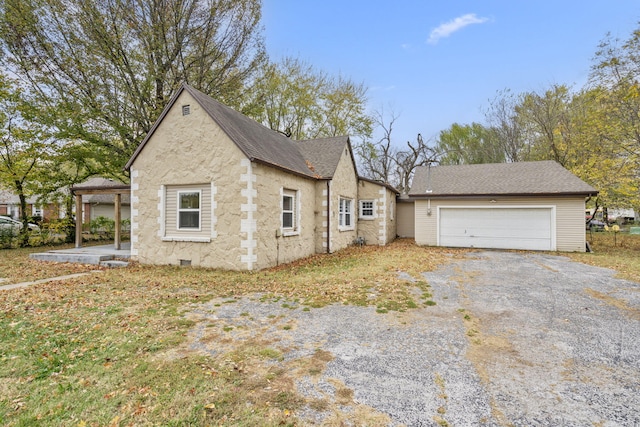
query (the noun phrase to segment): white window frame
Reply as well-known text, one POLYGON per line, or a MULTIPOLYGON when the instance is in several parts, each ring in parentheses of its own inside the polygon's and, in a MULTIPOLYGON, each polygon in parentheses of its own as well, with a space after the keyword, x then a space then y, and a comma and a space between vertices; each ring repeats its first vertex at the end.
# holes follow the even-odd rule
POLYGON ((177 230, 182 231, 189 231, 198 232, 202 230, 202 192, 199 188, 198 190, 181 190, 177 191, 176 198, 177 211, 176 222, 176 226, 177 230), (180 212, 198 212, 198 228, 190 227, 180 227, 180 212), (181 194, 191 194, 196 192, 198 195, 198 208, 181 208, 181 194))
POLYGON ((353 199, 344 197, 339 197, 339 230, 343 231, 347 230, 351 230, 355 229, 355 225, 353 216, 353 199))
POLYGON ((376 206, 376 201, 374 200, 359 200, 359 219, 370 220, 375 218, 376 216, 375 208, 376 206), (369 210, 372 212, 369 214, 364 214, 365 210, 369 210), (366 207, 363 205, 371 203, 371 207, 366 207))
POLYGON ((291 236, 300 234, 300 204, 299 191, 290 189, 282 188, 281 191, 280 203, 281 213, 280 212, 281 231, 283 236, 291 236), (292 218, 292 223, 291 227, 285 227, 284 220, 284 213, 290 213, 292 218), (284 201, 285 197, 291 198, 291 210, 285 210, 284 201))

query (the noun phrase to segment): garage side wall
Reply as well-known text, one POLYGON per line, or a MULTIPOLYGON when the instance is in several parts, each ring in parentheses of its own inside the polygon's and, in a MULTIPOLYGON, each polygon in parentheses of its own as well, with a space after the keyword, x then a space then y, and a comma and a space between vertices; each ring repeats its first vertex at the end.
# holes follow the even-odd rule
POLYGON ((415 205, 413 200, 406 200, 398 199, 397 204, 397 235, 401 238, 415 238, 415 233, 416 229, 415 224, 415 205))
POLYGON ((422 245, 436 246, 438 241, 438 207, 444 206, 457 207, 473 206, 482 207, 533 206, 555 206, 556 247, 557 251, 580 252, 585 252, 584 197, 566 197, 560 198, 542 197, 536 198, 530 197, 498 198, 492 203, 489 198, 465 199, 445 199, 415 200, 415 239, 417 244, 422 245))

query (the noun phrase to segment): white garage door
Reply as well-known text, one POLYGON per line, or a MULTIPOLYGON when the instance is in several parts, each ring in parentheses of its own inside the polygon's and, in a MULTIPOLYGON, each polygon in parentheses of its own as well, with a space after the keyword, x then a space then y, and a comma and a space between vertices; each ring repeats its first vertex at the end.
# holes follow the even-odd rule
POLYGON ((511 249, 542 250, 555 250, 555 238, 553 230, 553 211, 552 207, 484 208, 448 208, 440 207, 439 212, 439 246, 511 249))

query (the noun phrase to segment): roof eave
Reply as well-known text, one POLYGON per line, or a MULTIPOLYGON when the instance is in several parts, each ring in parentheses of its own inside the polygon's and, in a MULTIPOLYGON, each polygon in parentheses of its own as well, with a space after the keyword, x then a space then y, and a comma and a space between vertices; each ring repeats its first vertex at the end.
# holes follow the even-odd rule
POLYGON ((248 157, 251 162, 258 163, 280 170, 284 172, 288 173, 305 178, 314 180, 331 179, 325 177, 308 174, 308 175, 280 165, 260 159, 252 157, 248 157))
POLYGON ((70 188, 72 194, 80 195, 99 194, 122 194, 126 193, 130 191, 131 186, 127 184, 121 184, 123 185, 103 186, 74 186, 70 188))
POLYGON ((545 197, 568 196, 579 196, 588 197, 597 195, 599 191, 593 190, 595 191, 559 192, 539 192, 533 193, 529 192, 521 193, 461 193, 457 194, 437 193, 426 193, 408 194, 408 197, 417 199, 436 198, 445 198, 449 199, 466 198, 500 197, 545 197))
POLYGON ((397 195, 401 194, 396 188, 389 184, 385 182, 372 179, 360 176, 358 176, 358 179, 361 180, 375 184, 383 186, 393 192, 397 195))

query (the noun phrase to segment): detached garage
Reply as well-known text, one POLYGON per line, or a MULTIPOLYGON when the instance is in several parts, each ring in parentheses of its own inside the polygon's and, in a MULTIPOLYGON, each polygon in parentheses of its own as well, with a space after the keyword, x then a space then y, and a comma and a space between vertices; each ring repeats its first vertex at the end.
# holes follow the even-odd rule
POLYGON ((409 197, 414 200, 415 230, 415 239, 418 244, 457 247, 536 250, 585 251, 586 244, 584 223, 585 197, 596 195, 597 191, 557 163, 551 161, 496 164, 421 167, 416 171, 409 197))

